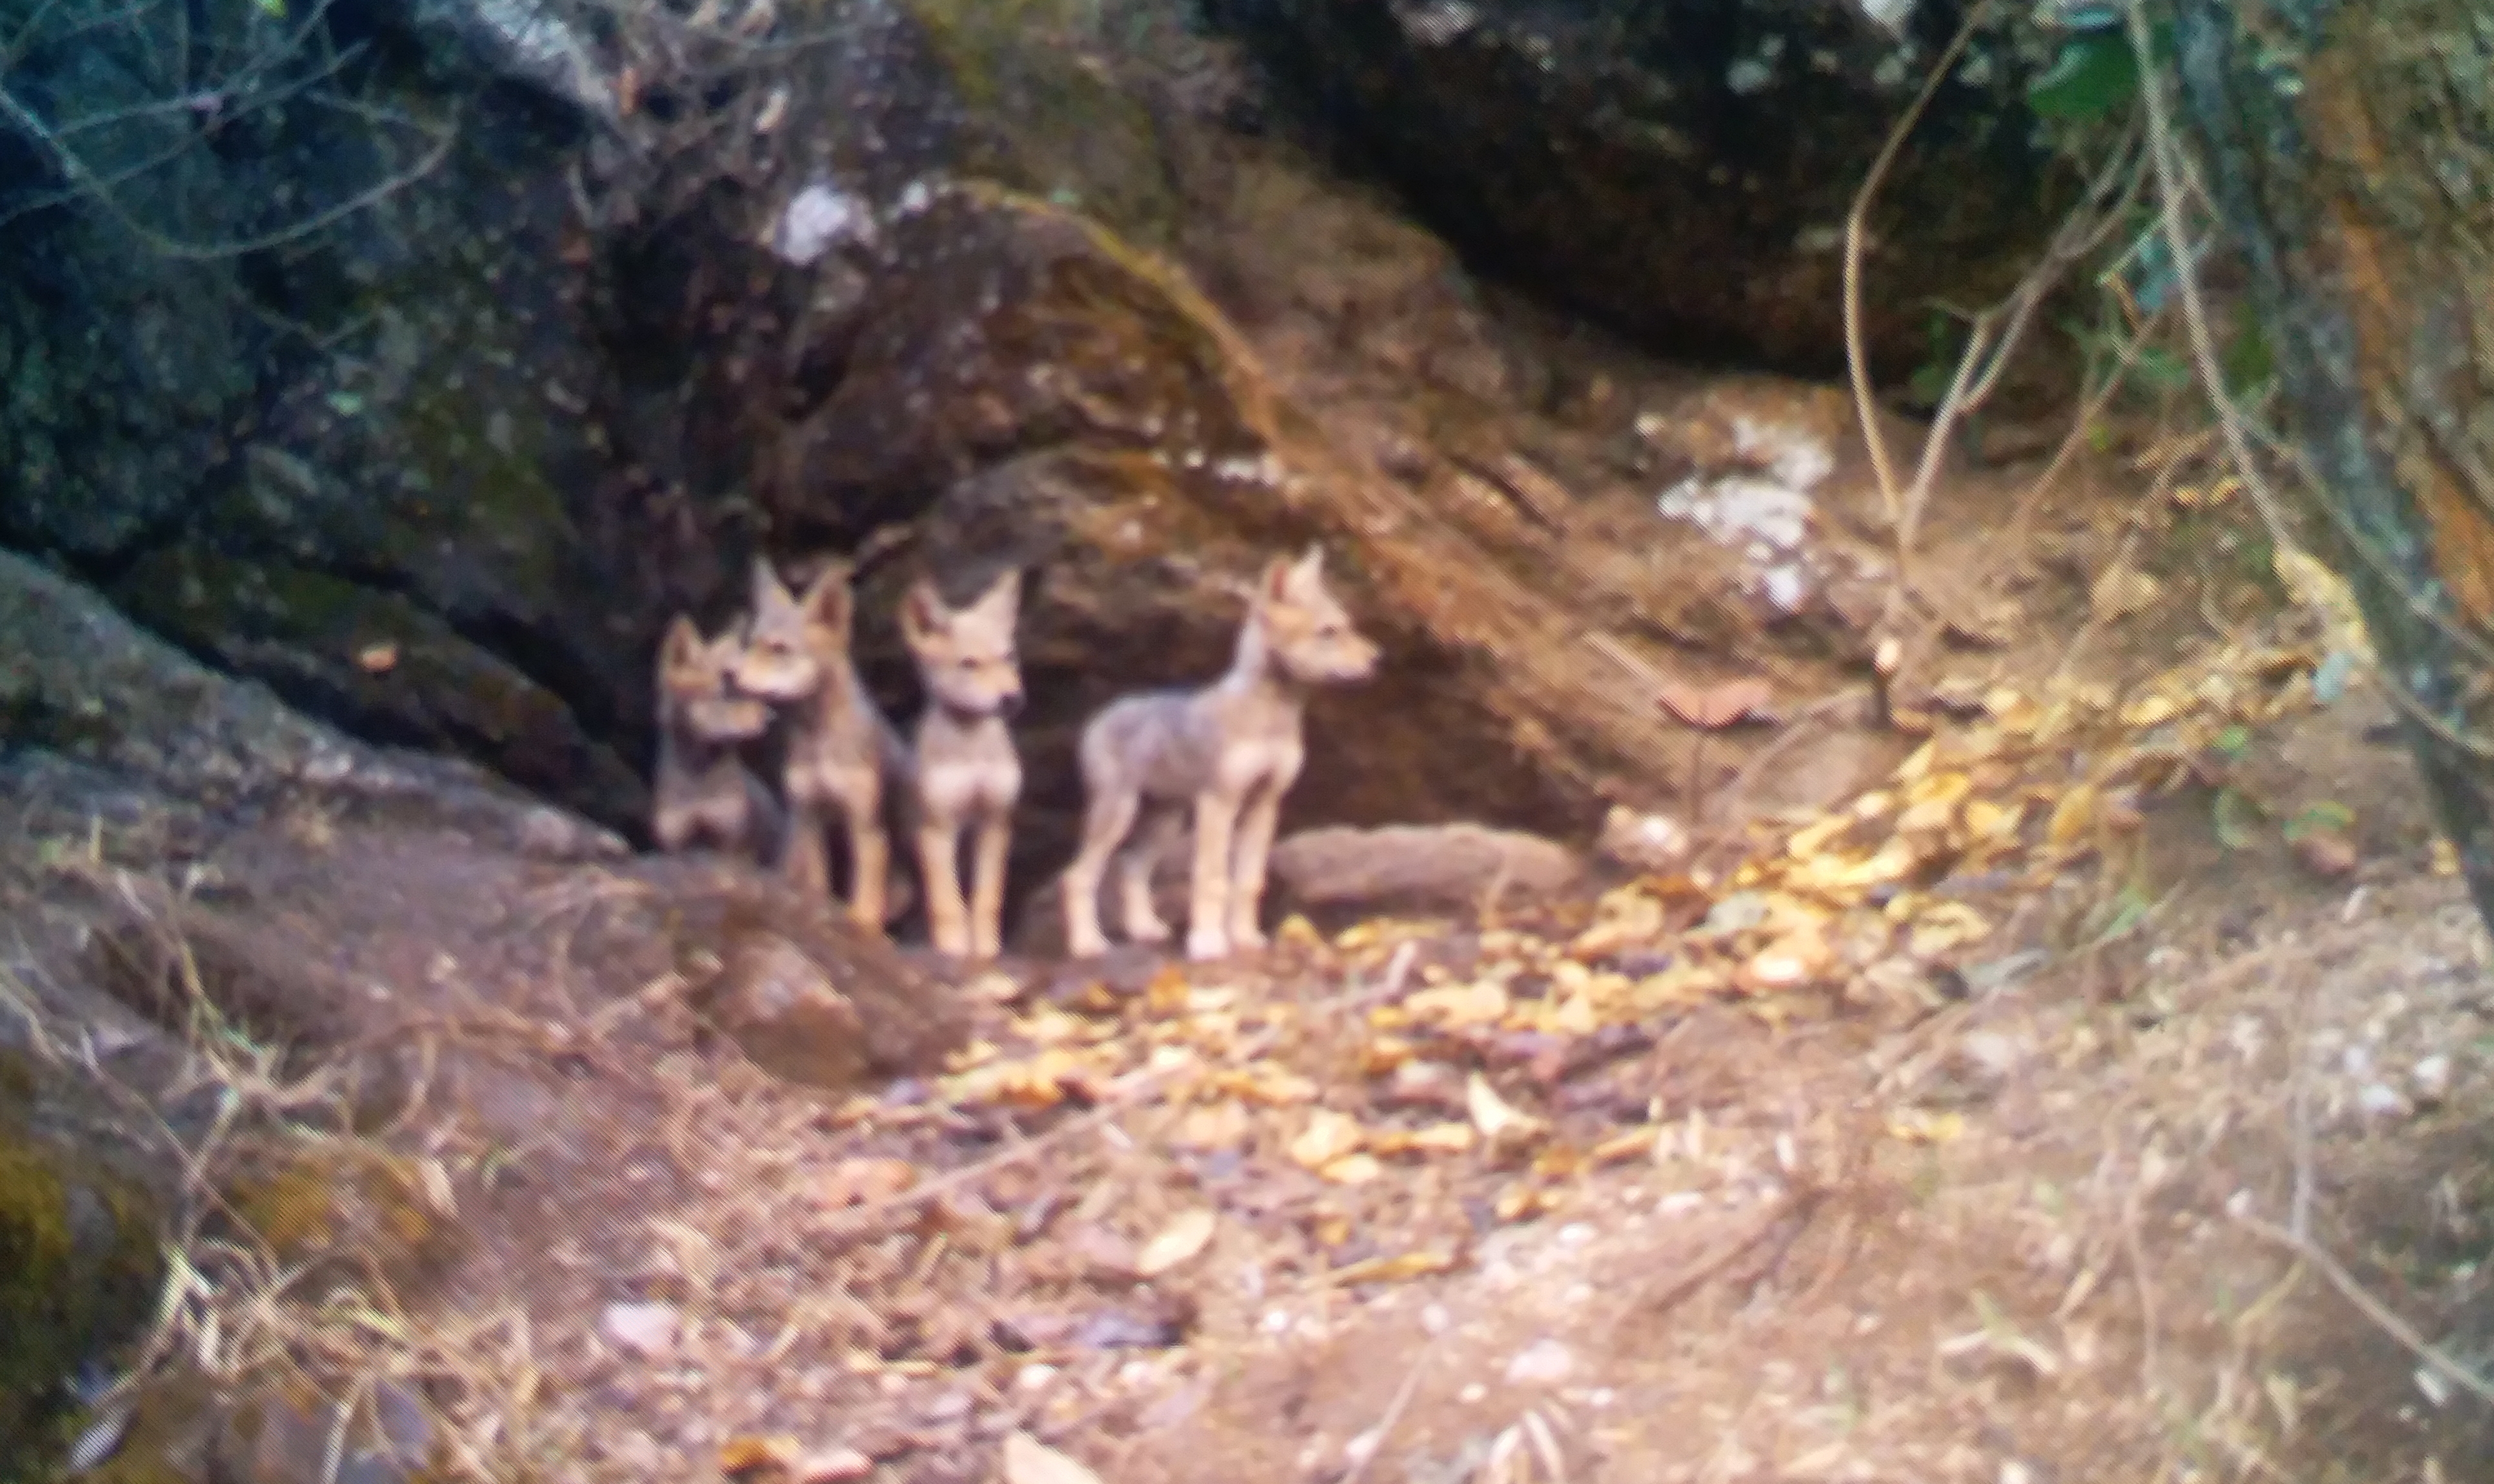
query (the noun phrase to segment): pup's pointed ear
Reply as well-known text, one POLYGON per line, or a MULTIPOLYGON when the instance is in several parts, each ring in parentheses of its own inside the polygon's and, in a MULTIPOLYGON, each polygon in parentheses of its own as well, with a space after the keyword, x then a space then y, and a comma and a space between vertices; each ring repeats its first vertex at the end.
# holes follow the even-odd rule
POLYGON ((706 646, 690 616, 679 613, 665 631, 660 648, 659 663, 662 675, 670 675, 698 665, 704 656, 706 646))
POLYGON ((823 570, 806 590, 801 603, 805 617, 811 624, 836 632, 845 632, 851 621, 854 604, 849 572, 845 564, 834 563, 823 570))
POLYGON ((905 642, 915 647, 933 639, 949 627, 953 615, 930 577, 922 575, 904 592, 899 611, 899 619, 905 642))
POLYGON ((984 615, 998 618, 1013 616, 1019 609, 1022 585, 1022 573, 1018 567, 1003 573, 972 606, 984 615))
POLYGON ((1260 605, 1287 602, 1292 592, 1293 569, 1293 564, 1288 558, 1274 557, 1265 564, 1254 590, 1255 600, 1260 605))
POLYGON ((757 615, 792 606, 794 601, 767 556, 757 554, 753 561, 750 582, 751 604, 757 615))

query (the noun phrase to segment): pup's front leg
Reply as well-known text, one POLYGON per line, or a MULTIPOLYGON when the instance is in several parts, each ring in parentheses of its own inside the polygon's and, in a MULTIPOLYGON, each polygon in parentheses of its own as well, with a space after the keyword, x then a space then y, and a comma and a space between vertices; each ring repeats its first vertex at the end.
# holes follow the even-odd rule
POLYGON ((845 780, 842 799, 849 843, 852 877, 848 916, 871 934, 883 935, 887 920, 886 906, 891 867, 890 839, 883 823, 881 778, 870 772, 864 771, 845 780))
POLYGON ((930 817, 922 822, 917 832, 917 843, 925 890, 930 940, 939 953, 957 956, 966 956, 971 949, 971 931, 958 874, 959 824, 954 819, 930 817))
POLYGON ((994 959, 1001 953, 1001 920, 1012 828, 1009 809, 999 807, 979 822, 974 853, 970 924, 970 954, 978 959, 994 959))
POLYGON ((1241 811, 1232 845, 1229 906, 1229 933, 1233 949, 1259 950, 1268 943, 1260 924, 1261 902, 1266 880, 1266 866, 1277 824, 1281 788, 1268 786, 1258 791, 1241 811))
POLYGON ((1096 957, 1106 953, 1108 946, 1099 919, 1099 894, 1104 873, 1112 854, 1133 827, 1140 804, 1140 795, 1127 792, 1096 792, 1087 803, 1081 844, 1062 879, 1068 956, 1078 959, 1096 957))
POLYGON ((1201 961, 1227 957, 1231 945, 1227 929, 1231 884, 1229 879, 1233 833, 1240 801, 1216 789, 1197 796, 1196 835, 1187 953, 1190 959, 1201 961))
POLYGON ((785 879, 801 893, 809 897, 829 898, 830 893, 830 873, 826 855, 825 819, 818 805, 809 801, 792 801, 787 833, 781 852, 781 870, 785 879))

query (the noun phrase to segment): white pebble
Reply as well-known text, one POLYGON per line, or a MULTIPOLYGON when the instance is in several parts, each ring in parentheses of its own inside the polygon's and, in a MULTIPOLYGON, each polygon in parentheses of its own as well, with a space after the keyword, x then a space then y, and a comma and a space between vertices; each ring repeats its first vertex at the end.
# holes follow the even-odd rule
POLYGON ((1573 1357, 1566 1346, 1554 1339, 1544 1339, 1512 1356, 1506 1370, 1506 1379, 1512 1384, 1555 1384, 1565 1380, 1573 1370, 1573 1357))
POLYGON ((2437 1053, 2420 1059, 2412 1070, 2411 1079, 2418 1095, 2428 1099, 2439 1100, 2448 1091, 2452 1068, 2451 1058, 2448 1054, 2437 1053))
POLYGON ((2365 1084, 2357 1096, 2358 1106, 2367 1116, 2382 1117, 2401 1116, 2410 1111, 2410 1105, 2404 1096, 2380 1081, 2365 1084))
POLYGON ((1425 1332, 1432 1336, 1443 1335, 1451 1324, 1451 1317, 1444 1305, 1431 1302, 1421 1310, 1419 1317, 1421 1326, 1425 1332))
POLYGON ((681 1331, 681 1317, 675 1306, 663 1302, 609 1304, 601 1314, 600 1332, 618 1347, 645 1358, 657 1358, 673 1350, 681 1331))

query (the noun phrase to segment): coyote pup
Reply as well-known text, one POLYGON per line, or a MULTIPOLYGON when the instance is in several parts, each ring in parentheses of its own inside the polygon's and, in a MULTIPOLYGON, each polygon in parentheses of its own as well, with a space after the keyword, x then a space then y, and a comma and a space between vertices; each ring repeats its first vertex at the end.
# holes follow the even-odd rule
POLYGON ((880 932, 888 921, 890 850, 882 813, 886 781, 897 775, 903 761, 900 742, 859 680, 850 653, 854 602, 845 567, 829 567, 800 598, 793 597, 766 558, 756 558, 752 574, 751 636, 733 677, 739 689, 787 709, 791 716, 783 783, 791 820, 781 867, 802 890, 829 895, 830 876, 825 834, 832 813, 845 823, 851 869, 849 916, 859 924, 880 932))
POLYGON ((1195 846, 1187 954, 1200 961, 1264 945, 1258 915, 1280 802, 1304 765, 1303 715, 1309 687, 1365 680, 1374 672, 1379 649, 1359 633, 1323 580, 1323 548, 1311 547, 1295 563, 1280 557, 1269 561, 1255 586, 1230 671, 1207 688, 1131 695, 1109 706, 1084 728, 1079 750, 1087 800, 1082 843, 1064 880, 1068 952, 1077 958, 1105 952, 1098 901, 1104 869, 1148 802, 1160 816, 1119 859, 1121 913, 1127 937, 1139 942, 1164 942, 1170 934, 1150 900, 1153 861, 1174 833, 1176 806, 1193 803, 1195 846))
POLYGON ((707 641, 689 617, 679 615, 668 628, 660 647, 656 678, 659 745, 654 782, 653 833, 661 848, 674 853, 700 841, 763 857, 770 849, 777 812, 768 793, 742 762, 739 745, 758 738, 769 727, 769 711, 762 701, 735 693, 731 676, 745 645, 741 625, 707 641))
POLYGON ((1023 695, 1015 645, 1021 574, 1011 570, 966 608, 949 608, 931 581, 923 577, 908 591, 900 610, 901 631, 923 680, 928 703, 916 726, 909 773, 910 801, 930 936, 939 953, 987 960, 998 954, 1006 860, 1023 771, 1006 722, 1020 711, 1023 695), (971 887, 966 906, 958 873, 963 830, 975 832, 971 887))

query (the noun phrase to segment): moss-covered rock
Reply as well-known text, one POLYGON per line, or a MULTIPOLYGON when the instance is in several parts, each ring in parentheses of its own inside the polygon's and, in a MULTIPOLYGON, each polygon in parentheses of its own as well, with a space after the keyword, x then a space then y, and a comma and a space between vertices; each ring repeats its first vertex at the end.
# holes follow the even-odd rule
POLYGON ((507 659, 465 636, 436 613, 397 592, 287 561, 232 559, 194 546, 154 552, 132 566, 113 590, 131 615, 228 669, 256 676, 299 709, 334 718, 367 738, 477 758, 502 774, 585 813, 636 821, 645 811, 645 791, 636 769, 587 731, 565 702, 507 659))
MULTIPOLYGON (((31 1118, 34 1079, 21 1063, 0 1077, 0 1460, 35 1459, 56 1444, 71 1396, 66 1384, 83 1362, 99 1359, 144 1321, 153 1305, 158 1270, 155 1210, 141 1188, 125 1174, 37 1132, 31 1118)), ((20 1055, 0 1046, 0 1070, 10 1069, 20 1055)), ((8 1465, 0 1465, 0 1479, 15 1479, 8 1465)))

